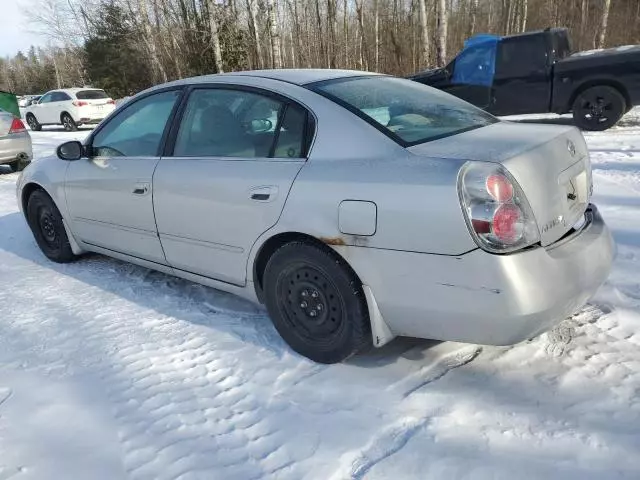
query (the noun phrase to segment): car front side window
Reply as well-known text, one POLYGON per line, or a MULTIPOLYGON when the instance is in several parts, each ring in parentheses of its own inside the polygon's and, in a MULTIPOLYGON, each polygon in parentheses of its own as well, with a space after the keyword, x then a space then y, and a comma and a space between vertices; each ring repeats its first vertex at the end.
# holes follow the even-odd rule
POLYGON ((51 101, 52 94, 48 93, 50 94, 44 94, 46 95, 42 96, 38 102, 40 104, 46 103, 50 103, 51 101))
POLYGON ((180 94, 180 90, 171 90, 149 95, 127 106, 109 121, 97 132, 92 141, 92 150, 93 156, 157 156, 163 133, 172 110, 180 94))
POLYGON ((303 153, 306 112, 299 107, 284 102, 266 95, 242 90, 216 88, 206 89, 193 90, 188 100, 176 139, 173 155, 179 157, 292 158, 300 158, 303 153))

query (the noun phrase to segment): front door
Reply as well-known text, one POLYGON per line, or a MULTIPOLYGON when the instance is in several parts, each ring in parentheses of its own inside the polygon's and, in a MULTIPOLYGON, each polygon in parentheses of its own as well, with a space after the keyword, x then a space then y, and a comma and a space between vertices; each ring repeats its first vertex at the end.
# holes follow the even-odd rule
POLYGON ((464 100, 480 108, 487 109, 490 105, 493 79, 494 75, 497 40, 492 38, 466 47, 446 68, 450 75, 450 82, 443 90, 464 100))
POLYGON ((551 69, 549 65, 545 35, 526 35, 507 38, 500 42, 497 55, 492 104, 488 110, 497 115, 507 115, 545 113, 549 111, 551 99, 551 69))
POLYGON ((170 138, 175 138, 175 146, 170 154, 162 158, 154 176, 154 204, 159 235, 169 264, 174 268, 238 285, 245 284, 247 261, 250 249, 259 236, 277 222, 293 182, 305 160, 309 130, 307 113, 302 107, 280 98, 252 91, 214 87, 195 88, 190 94, 179 126, 170 138))
POLYGON ((31 110, 40 124, 45 124, 52 123, 51 119, 52 117, 51 111, 52 104, 53 92, 49 92, 44 95, 40 98, 39 102, 31 107, 31 110))
POLYGON ((68 206, 74 231, 82 242, 157 263, 166 263, 156 228, 153 209, 153 175, 159 160, 159 151, 168 121, 180 95, 180 90, 168 90, 147 96, 127 106, 104 125, 89 140, 90 158, 71 162, 67 171, 65 186, 68 206))

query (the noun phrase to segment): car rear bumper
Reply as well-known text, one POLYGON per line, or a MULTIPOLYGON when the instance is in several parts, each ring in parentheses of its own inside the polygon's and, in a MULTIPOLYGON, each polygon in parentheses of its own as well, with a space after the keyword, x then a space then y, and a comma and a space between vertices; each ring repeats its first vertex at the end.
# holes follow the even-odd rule
POLYGON ((536 336, 579 310, 607 279, 615 253, 615 247, 609 230, 595 207, 591 205, 587 212, 587 221, 582 229, 546 248, 538 247, 510 255, 493 255, 478 249, 458 257, 392 251, 352 247, 338 248, 374 295, 381 315, 392 334, 397 335, 495 345, 510 345, 536 336))
POLYGON ((32 157, 32 143, 28 132, 24 132, 20 133, 12 134, 0 138, 0 164, 10 163, 16 160, 18 156, 25 154, 30 160, 32 157))

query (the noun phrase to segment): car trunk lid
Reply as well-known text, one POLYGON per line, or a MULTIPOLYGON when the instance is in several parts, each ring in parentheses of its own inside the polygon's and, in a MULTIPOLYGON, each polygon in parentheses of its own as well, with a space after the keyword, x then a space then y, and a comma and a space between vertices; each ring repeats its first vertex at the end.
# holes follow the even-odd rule
POLYGON ((588 205, 592 188, 591 168, 586 144, 579 130, 573 127, 542 125, 526 125, 508 122, 500 122, 495 124, 442 139, 410 147, 412 153, 431 157, 499 163, 507 169, 522 188, 532 209, 539 229, 542 246, 550 245, 561 238, 577 224, 584 220, 584 213, 588 205))

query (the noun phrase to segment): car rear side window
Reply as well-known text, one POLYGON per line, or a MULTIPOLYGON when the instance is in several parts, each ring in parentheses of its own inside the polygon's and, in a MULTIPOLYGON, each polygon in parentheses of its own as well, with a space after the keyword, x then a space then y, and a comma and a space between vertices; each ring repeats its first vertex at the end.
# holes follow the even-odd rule
POLYGON ((51 94, 51 100, 49 101, 55 102, 71 100, 71 97, 67 94, 63 92, 55 92, 51 94))
POLYGON ((102 90, 84 90, 76 92, 76 98, 80 100, 94 100, 105 99, 109 98, 107 94, 102 90))
POLYGON ((92 141, 93 156, 157 156, 163 133, 172 110, 181 92, 172 90, 149 95, 125 107, 113 117, 97 132, 92 141))
POLYGON ((173 153, 177 157, 293 158, 299 158, 304 155, 306 124, 306 111, 296 106, 267 95, 236 89, 212 88, 195 89, 188 99, 177 135, 173 153))
POLYGON ((403 146, 409 146, 442 138, 498 122, 496 118, 472 105, 453 96, 413 81, 383 76, 363 76, 324 81, 308 85, 309 88, 325 96, 348 109, 371 124, 403 146))

